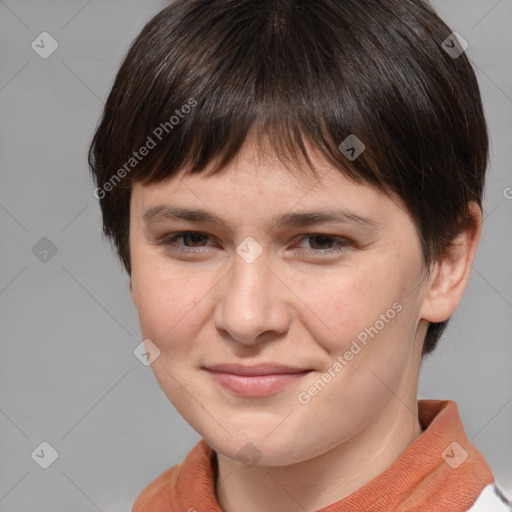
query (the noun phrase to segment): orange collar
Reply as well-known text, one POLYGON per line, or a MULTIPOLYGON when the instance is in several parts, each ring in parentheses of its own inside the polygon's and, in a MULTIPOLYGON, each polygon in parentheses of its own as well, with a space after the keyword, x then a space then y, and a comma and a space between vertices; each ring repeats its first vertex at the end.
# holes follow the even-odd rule
MULTIPOLYGON (((391 466, 361 488, 339 501, 323 508, 319 512, 397 512, 402 511, 463 512, 469 509, 485 486, 494 481, 491 470, 480 453, 467 439, 460 417, 456 403, 449 400, 418 400, 419 419, 424 431, 391 466)), ((222 512, 215 495, 215 471, 213 461, 214 450, 202 439, 189 453, 182 463, 168 469, 142 491, 133 505, 132 512, 179 512, 191 510, 222 512)))

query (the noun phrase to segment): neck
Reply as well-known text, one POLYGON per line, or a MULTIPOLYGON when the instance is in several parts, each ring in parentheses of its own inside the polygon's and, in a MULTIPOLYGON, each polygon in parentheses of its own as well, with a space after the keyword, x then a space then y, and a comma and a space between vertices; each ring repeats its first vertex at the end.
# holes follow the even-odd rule
POLYGON ((239 462, 218 454, 218 475, 216 483, 216 493, 219 504, 224 512, 233 512, 241 510, 245 512, 275 511, 300 512, 307 510, 317 510, 339 501, 369 482, 393 463, 422 432, 417 415, 417 402, 415 397, 409 399, 406 405, 393 395, 380 416, 373 422, 351 439, 316 457, 293 465, 268 467, 260 466, 247 467, 239 462))

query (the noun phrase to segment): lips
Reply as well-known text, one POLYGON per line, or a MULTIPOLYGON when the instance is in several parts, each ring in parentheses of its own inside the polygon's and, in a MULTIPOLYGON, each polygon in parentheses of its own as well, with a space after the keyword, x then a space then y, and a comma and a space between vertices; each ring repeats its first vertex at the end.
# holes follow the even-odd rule
POLYGON ((303 368, 286 366, 272 363, 266 364, 251 365, 229 364, 221 364, 206 367, 211 371, 234 374, 236 375, 253 376, 257 376, 275 374, 285 374, 300 373, 308 370, 303 368))
POLYGON ((293 367, 271 363, 266 364, 253 365, 227 364, 213 365, 205 368, 215 381, 222 385, 226 389, 237 395, 251 397, 266 396, 275 393, 285 387, 295 382, 308 374, 312 370, 297 367, 293 367))

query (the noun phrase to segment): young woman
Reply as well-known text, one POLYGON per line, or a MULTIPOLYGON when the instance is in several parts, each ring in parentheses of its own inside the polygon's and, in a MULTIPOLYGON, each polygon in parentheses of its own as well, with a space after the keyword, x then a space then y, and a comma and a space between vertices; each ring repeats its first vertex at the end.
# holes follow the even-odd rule
POLYGON ((180 465, 170 468, 142 491, 134 505, 133 512, 422 511, 512 510, 497 488, 487 463, 466 437, 455 402, 416 399, 421 358, 434 349, 467 284, 482 225, 482 195, 488 152, 488 138, 476 77, 464 53, 465 44, 422 0, 177 0, 154 17, 135 40, 120 68, 91 147, 90 161, 103 214, 104 232, 111 237, 130 277, 131 296, 138 311, 147 358, 165 395, 202 438, 180 465))

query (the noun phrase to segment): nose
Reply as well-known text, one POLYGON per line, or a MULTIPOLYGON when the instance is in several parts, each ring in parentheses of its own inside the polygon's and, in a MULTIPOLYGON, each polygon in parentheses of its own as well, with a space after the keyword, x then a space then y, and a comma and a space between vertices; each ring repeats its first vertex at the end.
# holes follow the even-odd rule
POLYGON ((290 316, 289 310, 290 304, 290 292, 276 275, 275 271, 271 270, 268 259, 264 253, 252 263, 248 263, 236 253, 231 271, 226 275, 214 317, 216 328, 231 339, 248 346, 258 344, 278 337, 288 331, 290 316))

